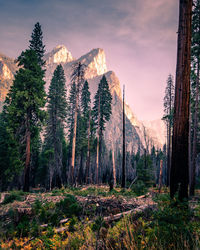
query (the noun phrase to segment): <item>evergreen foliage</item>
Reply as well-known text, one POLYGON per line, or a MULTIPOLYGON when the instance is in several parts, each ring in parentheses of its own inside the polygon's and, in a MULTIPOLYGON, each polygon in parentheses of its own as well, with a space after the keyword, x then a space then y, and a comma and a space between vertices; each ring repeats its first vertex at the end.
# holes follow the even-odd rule
POLYGON ((105 75, 104 75, 101 80, 98 86, 98 89, 94 99, 93 116, 95 123, 96 127, 98 124, 98 115, 100 115, 99 128, 100 126, 100 135, 102 135, 102 134, 105 129, 105 125, 107 121, 109 121, 112 111, 111 106, 112 100, 112 96, 110 92, 108 83, 106 79, 105 75), (100 109, 100 114, 99 112, 100 109))
POLYGON ((38 64, 38 60, 35 51, 31 50, 27 50, 21 53, 20 57, 18 59, 18 66, 20 67, 15 76, 15 79, 11 88, 8 94, 6 101, 5 112, 8 120, 8 124, 10 132, 14 139, 20 147, 20 151, 21 159, 24 163, 25 169, 25 173, 27 170, 27 175, 24 181, 24 187, 27 191, 29 188, 30 155, 30 149, 32 140, 38 133, 44 120, 45 116, 45 111, 41 109, 45 106, 45 95, 44 86, 45 82, 43 80, 44 72, 38 64), (24 153, 26 158, 24 160, 24 153))
POLYGON ((31 37, 30 44, 29 48, 35 51, 37 55, 38 59, 38 63, 40 66, 44 66, 45 62, 43 59, 45 51, 45 44, 44 46, 42 39, 43 41, 43 34, 40 23, 38 22, 37 22, 34 27, 31 37))
POLYGON ((53 162, 50 158, 51 164, 48 163, 49 167, 50 185, 50 189, 51 187, 53 177, 55 180, 55 185, 61 185, 62 183, 63 156, 63 147, 62 149, 64 138, 64 133, 65 123, 67 112, 66 90, 65 85, 65 80, 64 71, 62 65, 58 65, 54 72, 49 89, 48 100, 47 111, 48 109, 48 117, 45 138, 45 149, 52 150, 53 156, 53 162))

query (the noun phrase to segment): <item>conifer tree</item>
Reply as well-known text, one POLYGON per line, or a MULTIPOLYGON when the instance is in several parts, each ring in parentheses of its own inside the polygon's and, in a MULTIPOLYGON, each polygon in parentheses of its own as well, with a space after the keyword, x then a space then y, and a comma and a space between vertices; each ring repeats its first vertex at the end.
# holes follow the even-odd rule
POLYGON ((52 178, 56 179, 55 180, 55 186, 56 184, 59 188, 63 182, 62 179, 63 160, 62 150, 65 122, 67 111, 66 93, 65 82, 65 78, 64 71, 62 65, 58 65, 55 70, 50 84, 48 96, 48 103, 47 107, 48 113, 48 117, 46 131, 45 140, 48 148, 52 148, 53 154, 53 162, 50 166, 49 170, 52 174, 50 179, 50 190, 52 186, 52 178))
POLYGON ((45 104, 45 95, 44 86, 45 82, 43 80, 44 72, 38 62, 37 54, 32 50, 27 50, 21 53, 20 57, 18 59, 18 63, 19 69, 15 75, 15 79, 11 88, 8 95, 6 102, 6 114, 8 118, 8 123, 16 140, 21 148, 21 159, 24 164, 24 182, 23 187, 24 191, 29 191, 29 176, 30 170, 31 150, 31 146, 32 140, 38 132, 43 121, 45 116, 45 111, 42 110, 45 104))
POLYGON ((174 96, 174 89, 173 78, 171 74, 168 77, 167 81, 167 85, 165 90, 164 105, 164 113, 163 120, 165 121, 167 129, 167 186, 169 186, 170 171, 171 165, 171 149, 172 135, 173 117, 174 96))
POLYGON ((29 48, 35 51, 37 55, 38 59, 38 63, 40 66, 44 66, 45 62, 43 59, 45 51, 45 45, 43 43, 43 34, 40 23, 38 22, 37 22, 34 27, 31 37, 29 48))
POLYGON ((110 92, 108 83, 104 74, 103 76, 99 83, 97 92, 94 99, 93 116, 97 129, 97 145, 96 164, 96 182, 98 185, 99 160, 101 156, 101 147, 103 135, 103 131, 105 130, 105 125, 107 121, 109 121, 112 112, 111 107, 112 100, 112 96, 110 92))
MULTIPOLYGON (((29 48, 35 51, 37 55, 38 59, 38 63, 42 68, 45 64, 45 62, 43 58, 44 56, 45 50, 45 46, 43 43, 43 34, 41 26, 39 22, 38 21, 35 25, 31 35, 31 40, 29 40, 30 46, 29 44, 29 48)), ((39 162, 40 148, 40 141, 41 143, 40 133, 37 133, 35 136, 34 141, 33 139, 34 142, 31 148, 31 185, 34 186, 35 186, 35 180, 38 166, 39 162)))

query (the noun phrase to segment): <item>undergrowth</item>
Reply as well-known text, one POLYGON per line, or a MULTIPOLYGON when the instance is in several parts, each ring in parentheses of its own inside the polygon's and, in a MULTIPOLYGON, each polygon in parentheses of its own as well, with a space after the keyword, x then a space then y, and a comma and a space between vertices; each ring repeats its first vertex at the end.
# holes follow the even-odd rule
MULTIPOLYGON (((180 203, 175 199, 171 201, 167 194, 156 195, 154 200, 157 204, 156 209, 146 210, 142 213, 136 214, 132 214, 116 222, 108 223, 103 220, 103 217, 94 217, 92 221, 87 218, 81 216, 82 211, 74 196, 65 194, 65 192, 61 191, 66 198, 56 204, 50 203, 43 203, 39 200, 35 202, 33 206, 34 216, 30 219, 28 215, 20 219, 13 227, 13 232, 2 235, 1 246, 4 249, 80 249, 157 249, 165 250, 172 249, 177 250, 188 249, 199 249, 200 229, 200 204, 194 209, 190 209, 187 203, 180 203), (57 233, 54 228, 59 226, 59 220, 65 217, 70 219, 62 226, 66 227, 64 231, 57 233), (44 230, 39 226, 43 223, 48 223, 48 227, 44 230)), ((12 210, 10 216, 14 222, 16 215, 12 210)), ((96 190, 89 190, 89 192, 96 192, 96 190)))

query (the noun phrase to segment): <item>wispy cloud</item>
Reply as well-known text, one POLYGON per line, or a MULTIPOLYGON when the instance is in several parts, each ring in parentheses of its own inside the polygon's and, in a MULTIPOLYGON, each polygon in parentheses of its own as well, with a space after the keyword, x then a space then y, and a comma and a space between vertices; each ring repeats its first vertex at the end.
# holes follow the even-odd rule
POLYGON ((45 45, 48 51, 58 44, 65 44, 76 58, 82 54, 95 47, 103 47, 106 53, 109 68, 115 71, 122 83, 126 83, 128 91, 127 96, 128 101, 141 119, 150 118, 147 108, 151 104, 151 111, 153 119, 160 115, 162 111, 162 102, 165 84, 165 80, 169 72, 174 73, 175 69, 177 19, 178 17, 178 1, 170 0, 98 0, 34 0, 30 1, 24 0, 0 0, 0 51, 14 57, 18 56, 20 52, 28 46, 28 43, 33 26, 37 21, 41 22, 43 28, 45 45))

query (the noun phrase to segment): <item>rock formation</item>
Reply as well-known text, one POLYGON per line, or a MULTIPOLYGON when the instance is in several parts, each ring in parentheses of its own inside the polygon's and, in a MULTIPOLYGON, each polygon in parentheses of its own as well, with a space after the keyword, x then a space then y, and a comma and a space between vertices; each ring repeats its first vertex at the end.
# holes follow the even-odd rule
MULTIPOLYGON (((93 50, 77 59, 75 59, 65 46, 59 45, 50 52, 45 55, 46 65, 46 92, 48 89, 53 72, 58 64, 62 64, 65 72, 68 93, 69 91, 70 77, 72 68, 72 64, 78 61, 86 65, 86 72, 85 76, 89 83, 92 98, 92 100, 97 90, 98 84, 104 73, 105 74, 113 97, 112 108, 112 115, 110 120, 106 126, 105 136, 106 144, 111 148, 112 141, 120 147, 122 143, 122 97, 119 79, 113 71, 108 71, 107 69, 105 53, 103 49, 98 48, 93 50)), ((147 146, 151 148, 154 144, 156 148, 161 148, 163 144, 162 135, 158 139, 152 129, 145 128, 144 124, 137 119, 128 104, 126 104, 126 134, 127 150, 131 152, 137 152, 139 145, 142 151, 142 149, 147 146)), ((13 60, 0 54, 0 105, 2 105, 9 88, 11 86, 14 76, 17 67, 13 60)))

